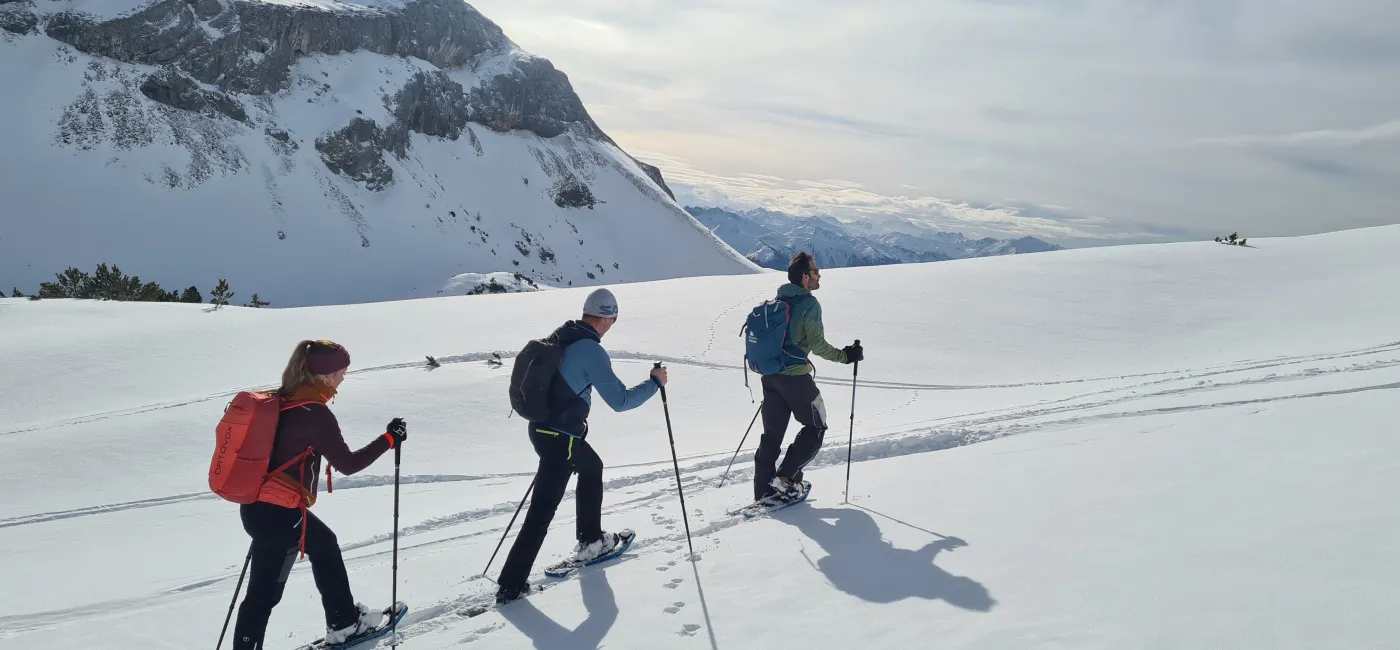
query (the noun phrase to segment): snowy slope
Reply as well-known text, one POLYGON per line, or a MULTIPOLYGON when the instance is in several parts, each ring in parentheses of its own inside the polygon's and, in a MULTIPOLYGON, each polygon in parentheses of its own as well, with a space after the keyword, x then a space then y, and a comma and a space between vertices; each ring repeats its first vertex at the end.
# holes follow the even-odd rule
POLYGON ((736 211, 723 208, 686 206, 686 210, 721 239, 752 261, 766 268, 784 271, 793 254, 799 251, 813 252, 820 264, 830 268, 870 266, 1052 251, 1064 249, 1031 236, 1009 240, 992 238, 970 239, 961 233, 939 231, 925 224, 907 218, 880 216, 844 221, 828 216, 798 217, 781 212, 762 209, 736 211))
MULTIPOLYGON (((272 383, 295 339, 333 337, 350 347, 355 365, 333 406, 352 445, 367 441, 397 414, 411 423, 404 455, 398 593, 413 605, 400 648, 990 648, 1387 648, 1400 643, 1393 588, 1400 575, 1390 542, 1400 530, 1393 390, 1400 387, 1400 308, 1375 292, 1400 281, 1400 226, 1300 238, 1251 240, 1251 249, 1205 243, 1120 247, 905 266, 831 270, 820 293, 831 341, 865 343, 855 410, 851 505, 842 503, 851 401, 850 369, 817 361, 832 428, 811 472, 813 499, 770 519, 742 522, 723 513, 746 499, 755 431, 724 487, 717 482, 756 408, 742 384, 738 328, 744 309, 773 293, 773 275, 695 278, 616 286, 623 316, 605 341, 624 380, 641 381, 654 359, 670 365, 669 407, 698 562, 689 564, 660 402, 624 414, 596 411, 590 440, 608 464, 604 525, 638 529, 639 541, 619 563, 558 583, 528 601, 470 619, 457 613, 493 589, 479 574, 529 482, 535 459, 503 397, 509 371, 486 363, 494 350, 508 354, 577 311, 585 289, 269 311, 234 308, 206 313, 197 306, 0 300, 0 495, 0 649, 96 647, 139 650, 206 647, 216 638, 247 546, 233 506, 205 494, 211 430, 232 390, 272 383), (430 372, 421 361, 429 353, 444 363, 430 372)), ((338 533, 357 598, 377 605, 389 599, 392 464, 387 457, 361 475, 339 478, 315 509, 338 533)), ((301 563, 270 623, 271 648, 291 648, 323 631, 308 565, 301 563)), ((572 505, 565 499, 541 557, 556 558, 572 547, 572 505)))
POLYGON ((551 287, 753 272, 756 268, 707 232, 672 201, 659 171, 630 158, 591 120, 566 78, 547 61, 522 52, 494 24, 466 4, 444 0, 345 2, 23 0, 0 4, 0 151, 0 195, 0 282, 31 293, 69 265, 88 271, 104 261, 164 286, 209 288, 226 277, 241 301, 256 292, 277 306, 348 303, 433 295, 462 273, 520 273, 551 287))

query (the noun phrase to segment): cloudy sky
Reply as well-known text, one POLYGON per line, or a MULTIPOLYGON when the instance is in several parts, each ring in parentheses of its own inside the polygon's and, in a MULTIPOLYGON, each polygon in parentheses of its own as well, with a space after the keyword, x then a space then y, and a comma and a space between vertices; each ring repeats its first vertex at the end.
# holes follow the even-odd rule
POLYGON ((1237 231, 1249 236, 1294 235, 1400 222, 1400 1, 1388 0, 753 0, 471 0, 522 48, 549 59, 566 72, 596 121, 630 153, 660 166, 682 203, 777 209, 799 214, 901 213, 973 235, 1030 234, 1071 246, 1200 238, 1237 231))

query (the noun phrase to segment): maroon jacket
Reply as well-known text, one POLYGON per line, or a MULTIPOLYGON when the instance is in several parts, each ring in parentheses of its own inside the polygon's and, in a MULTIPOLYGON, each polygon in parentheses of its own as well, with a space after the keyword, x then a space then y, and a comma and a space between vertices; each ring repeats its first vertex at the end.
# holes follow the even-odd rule
POLYGON ((293 480, 300 478, 303 487, 309 495, 309 500, 314 502, 318 487, 322 455, 332 467, 344 475, 352 475, 369 466, 391 448, 389 440, 381 435, 359 450, 352 452, 345 441, 335 416, 326 404, 312 403, 289 409, 280 413, 269 469, 274 470, 312 447, 313 452, 299 467, 295 465, 284 471, 293 480))

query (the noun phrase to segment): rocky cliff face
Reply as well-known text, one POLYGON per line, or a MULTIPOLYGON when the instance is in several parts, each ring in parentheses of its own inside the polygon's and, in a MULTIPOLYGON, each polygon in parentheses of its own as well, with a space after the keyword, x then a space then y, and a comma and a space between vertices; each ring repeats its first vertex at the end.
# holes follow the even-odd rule
POLYGON ((46 34, 81 51, 123 62, 170 66, 198 80, 229 92, 257 95, 288 89, 291 67, 299 58, 314 54, 336 54, 359 50, 394 56, 420 58, 442 69, 465 66, 480 54, 509 46, 509 41, 500 29, 465 3, 449 0, 420 0, 403 4, 359 5, 349 3, 324 6, 209 0, 159 0, 126 17, 106 21, 88 14, 65 9, 44 18, 46 34))
MULTIPOLYGON (((44 193, 24 179, 43 170, 85 185, 120 186, 135 179, 166 193, 140 197, 148 210, 99 222, 98 229, 131 228, 84 251, 65 250, 18 270, 0 261, 0 275, 35 282, 64 266, 108 261, 128 266, 138 250, 156 260, 142 276, 160 275, 234 276, 253 282, 277 280, 279 274, 227 259, 175 255, 144 243, 143 229, 157 229, 186 245, 235 225, 276 231, 276 242, 298 241, 299 227, 326 223, 371 258, 388 241, 424 247, 406 262, 377 261, 379 272, 405 278, 400 283, 342 268, 374 291, 317 290, 307 281, 280 305, 422 295, 424 287, 466 273, 520 273, 551 286, 755 270, 676 206, 659 170, 627 156, 593 121, 564 74, 546 60, 522 52, 488 19, 460 0, 257 1, 239 0, 108 0, 100 14, 69 0, 0 0, 0 81, 22 99, 0 108, 7 131, 0 145, 37 159, 0 179, 1 188, 29 209, 88 226, 74 210, 131 211, 125 191, 108 190, 107 200, 88 202, 44 193), (495 245, 504 230, 522 246, 495 245), (679 246, 681 265, 661 249, 679 246), (504 251, 523 248, 522 259, 505 259, 504 251)), ((27 249, 14 232, 43 237, 48 229, 30 224, 0 235, 0 254, 27 249)), ((285 243, 258 243, 286 272, 299 270, 285 243)), ((319 241, 309 260, 345 254, 343 242, 319 241)))
MULTIPOLYGON (((514 47, 499 28, 466 3, 455 0, 427 0, 342 11, 259 2, 221 2, 217 0, 160 0, 127 17, 105 21, 74 11, 60 11, 42 19, 46 34, 81 51, 123 62, 162 66, 142 83, 141 90, 150 99, 177 109, 209 114, 210 110, 246 122, 245 108, 229 94, 265 95, 288 90, 294 63, 309 55, 366 51, 390 56, 419 58, 443 69, 460 68, 480 61, 481 55, 514 47), (218 91, 202 90, 200 83, 216 87, 218 91)), ((468 90, 441 71, 418 72, 391 97, 385 97, 395 121, 380 125, 358 118, 317 143, 324 156, 327 166, 382 190, 393 178, 382 162, 365 154, 347 157, 344 152, 372 142, 382 151, 403 158, 408 145, 406 131, 456 140, 470 121, 502 133, 519 129, 550 139, 571 130, 591 138, 609 141, 590 117, 565 76, 544 59, 525 56, 501 74, 490 76, 468 90)), ((568 204, 579 203, 577 186, 570 186, 568 204)), ((41 17, 31 12, 27 14, 36 26, 41 17)))

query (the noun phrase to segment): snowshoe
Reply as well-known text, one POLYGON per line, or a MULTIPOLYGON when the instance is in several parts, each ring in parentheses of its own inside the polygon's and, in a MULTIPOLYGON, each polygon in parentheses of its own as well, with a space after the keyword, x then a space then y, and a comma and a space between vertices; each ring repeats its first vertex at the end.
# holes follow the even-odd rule
POLYGON ((386 636, 405 616, 408 608, 404 603, 398 602, 393 607, 380 610, 370 610, 362 605, 358 604, 361 614, 360 618, 353 626, 340 630, 328 630, 327 636, 311 643, 301 646, 296 650, 348 650, 367 642, 386 636))
MULTIPOLYGON (((545 574, 552 578, 566 578, 579 568, 605 562, 619 557, 629 549, 636 535, 630 528, 616 534, 605 534, 603 539, 588 545, 576 545, 573 556, 546 567, 545 574)), ((457 614, 468 618, 478 616, 525 597, 540 593, 556 583, 547 582, 539 585, 529 585, 519 590, 498 589, 493 600, 488 600, 489 594, 482 594, 482 598, 474 598, 457 609, 457 614)))
POLYGON ((750 518, 764 514, 771 513, 802 502, 808 498, 811 488, 811 483, 807 481, 787 483, 775 493, 736 510, 729 511, 729 515, 742 515, 746 518, 750 518))
POLYGON ((611 560, 620 556, 630 547, 635 538, 635 532, 629 529, 625 529, 619 533, 613 534, 605 533, 604 538, 587 545, 580 544, 576 546, 574 556, 549 566, 545 570, 545 575, 555 578, 563 578, 580 568, 611 560))
POLYGON ((350 639, 361 636, 379 627, 386 617, 386 612, 373 610, 361 603, 356 603, 358 614, 358 619, 346 627, 335 629, 328 628, 325 641, 329 645, 338 645, 343 644, 350 639))

